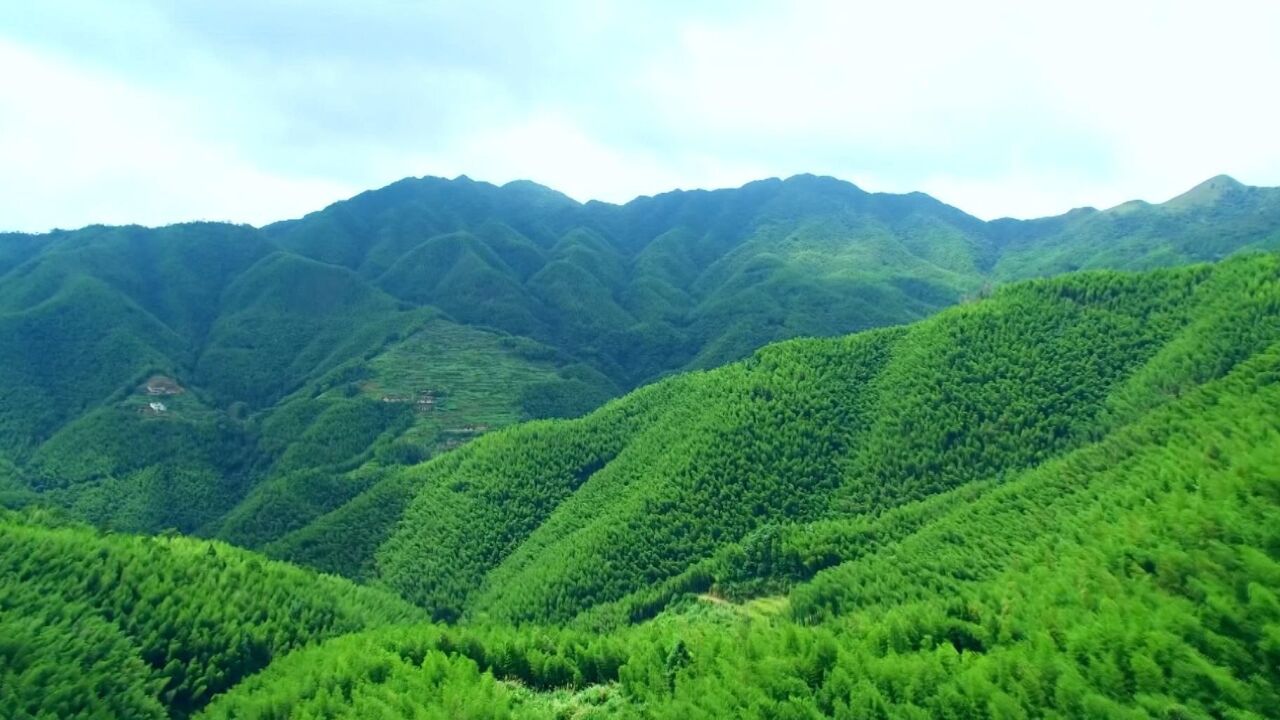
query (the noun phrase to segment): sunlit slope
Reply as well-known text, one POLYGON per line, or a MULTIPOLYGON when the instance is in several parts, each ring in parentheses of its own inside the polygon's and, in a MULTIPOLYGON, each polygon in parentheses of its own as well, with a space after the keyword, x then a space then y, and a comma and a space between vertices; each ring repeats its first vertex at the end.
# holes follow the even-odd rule
MULTIPOLYGON (((526 419, 578 416, 635 387, 680 371, 711 368, 748 357, 767 343, 803 336, 831 336, 912 322, 959 302, 988 295, 992 284, 1079 268, 1145 268, 1220 258, 1243 249, 1277 247, 1277 192, 1218 177, 1165 204, 1130 203, 1105 211, 1082 210, 1041 220, 983 222, 926 195, 871 193, 832 178, 803 175, 714 191, 677 191, 618 205, 578 202, 527 181, 497 186, 465 179, 411 178, 333 205, 303 218, 262 228, 194 222, 157 229, 99 226, 39 235, 4 234, 0 238, 0 453, 7 505, 54 504, 102 526, 149 533, 169 528, 212 535, 334 569, 369 568, 370 550, 328 558, 313 524, 348 525, 345 504, 391 482, 414 464, 493 430, 526 419), (176 395, 149 396, 145 383, 160 375, 182 389, 176 395)), ((384 522, 367 533, 370 542, 385 540, 384 522)))
POLYGON ((645 386, 580 419, 538 421, 498 430, 432 460, 367 478, 369 490, 324 516, 328 534, 293 533, 293 548, 386 586, 366 589, 207 540, 103 534, 38 511, 0 515, 0 689, 5 716, 414 717, 1267 717, 1279 700, 1280 566, 1280 255, 1251 255, 1209 265, 1141 273, 1095 272, 1018 284, 911 326, 769 346, 746 361, 645 386))
POLYGON ((58 523, 45 516, 0 513, 0 624, 6 628, 0 647, 0 706, 5 717, 61 717, 86 716, 149 717, 183 716, 290 650, 328 637, 377 625, 421 619, 421 613, 394 597, 309 571, 269 561, 221 543, 191 539, 104 535, 83 527, 58 523))
POLYGON ((282 717, 289 713, 322 713, 330 717, 853 717, 1267 717, 1280 698, 1276 630, 1280 623, 1280 564, 1277 560, 1280 506, 1280 344, 1239 362, 1223 377, 1188 390, 1107 436, 1000 482, 970 485, 845 525, 843 536, 815 526, 795 525, 751 553, 729 553, 715 572, 755 577, 813 561, 832 565, 782 596, 741 604, 723 600, 719 584, 695 588, 650 622, 597 630, 426 627, 354 634, 290 655, 211 704, 206 717, 282 717))
POLYGON ((1276 257, 1271 255, 1148 274, 1093 273, 1011 286, 989 298, 904 329, 874 331, 837 340, 798 341, 769 347, 744 363, 668 380, 579 420, 522 426, 496 434, 415 471, 418 490, 378 557, 379 578, 441 617, 559 621, 674 577, 763 527, 879 513, 974 481, 996 481, 1099 439, 1204 382, 1220 377, 1280 336, 1276 257))

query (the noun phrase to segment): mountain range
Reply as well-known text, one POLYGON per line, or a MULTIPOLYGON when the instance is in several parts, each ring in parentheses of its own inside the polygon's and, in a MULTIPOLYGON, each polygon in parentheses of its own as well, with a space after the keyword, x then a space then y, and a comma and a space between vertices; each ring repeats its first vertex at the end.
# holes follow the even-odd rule
POLYGON ((1046 219, 981 221, 926 195, 869 193, 832 177, 800 176, 755 182, 733 190, 674 192, 616 205, 578 202, 529 181, 496 186, 467 179, 410 178, 296 219, 260 228, 197 222, 160 228, 94 226, 74 231, 0 236, 0 498, 7 505, 49 504, 105 528, 150 532, 173 528, 305 560, 318 532, 310 526, 342 521, 331 513, 389 492, 403 469, 497 428, 529 419, 578 416, 620 394, 667 375, 742 359, 767 343, 794 337, 824 337, 914 321, 1014 280, 1090 268, 1145 269, 1280 247, 1280 190, 1249 187, 1219 176, 1162 205, 1132 202, 1104 211, 1085 208, 1046 219))

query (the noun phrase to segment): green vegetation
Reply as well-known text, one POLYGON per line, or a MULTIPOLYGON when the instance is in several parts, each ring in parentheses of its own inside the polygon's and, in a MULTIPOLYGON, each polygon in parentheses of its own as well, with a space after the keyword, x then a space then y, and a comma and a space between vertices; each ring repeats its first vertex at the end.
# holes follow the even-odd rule
POLYGON ((928 717, 1267 716, 1280 698, 1276 628, 1280 626, 1280 523, 1280 257, 1258 256, 1223 264, 1141 275, 1099 273, 1015 286, 911 328, 770 347, 745 364, 659 383, 581 420, 514 427, 421 467, 421 491, 380 560, 390 583, 447 619, 460 612, 463 626, 345 637, 291 656, 210 706, 209 717, 283 717, 284 708, 330 716, 553 717, 928 717), (534 489, 551 489, 555 463, 596 469, 550 513, 534 489), (594 493, 591 487, 651 442, 663 452, 643 456, 643 469, 594 493), (839 483, 800 483, 827 471, 805 467, 830 453, 839 483), (735 442, 671 442, 699 434, 701 424, 733 435, 735 442), (548 518, 530 533, 527 516, 495 526, 518 507, 548 518), (719 470, 743 456, 745 482, 719 470), (499 557, 487 580, 466 568, 499 557), (714 538, 696 553, 685 549, 700 533, 714 538), (405 557, 420 543, 437 543, 414 562, 405 557), (481 544, 465 550, 447 543, 462 536, 481 544), (683 472, 660 504, 664 479, 683 472), (544 623, 514 630, 504 619, 544 623), (533 467, 545 473, 512 488, 533 467), (733 527, 754 522, 755 529, 733 537, 733 527), (491 491, 475 487, 497 470, 491 491), (752 500, 770 485, 784 490, 752 500), (916 452, 902 443, 920 434, 916 452))
POLYGON ((352 542, 352 573, 383 582, 457 627, 398 625, 421 612, 381 594, 204 541, 102 535, 40 515, 5 515, 1 673, 8 714, 252 717, 593 717, 896 717, 1102 715, 1262 716, 1278 701, 1280 451, 1280 256, 1259 255, 1220 264, 1137 275, 1098 273, 1018 285, 911 327, 778 345, 718 371, 683 375, 633 393, 582 419, 519 424, 416 467, 371 480, 374 537, 352 542), (381 544, 374 563, 359 554, 381 544))
POLYGON ((554 349, 524 338, 497 334, 438 319, 368 362, 369 377, 358 384, 360 392, 383 401, 412 405, 419 418, 401 439, 422 447, 453 447, 468 436, 535 417, 573 417, 593 410, 617 392, 609 380, 588 366, 572 363, 554 349))
POLYGON ((982 222, 927 196, 872 194, 831 178, 798 177, 752 183, 736 190, 674 192, 618 206, 577 202, 528 182, 497 187, 468 180, 408 179, 301 218, 261 229, 198 222, 158 229, 95 227, 40 236, 4 235, 0 247, 0 456, 16 470, 10 501, 57 505, 101 526, 152 532, 171 527, 301 557, 286 536, 301 532, 404 468, 495 429, 532 418, 580 416, 620 393, 678 370, 713 367, 746 357, 766 343, 798 336, 829 336, 920 319, 959 300, 987 294, 990 282, 1083 268, 1145 268, 1221 257, 1237 250, 1280 247, 1280 195, 1219 177, 1164 205, 1132 203, 1103 212, 1082 210, 1043 220, 982 222), (142 391, 143 380, 158 374, 175 379, 181 395, 152 397, 142 391), (167 404, 162 419, 145 408, 157 398, 167 404))
POLYGON ((1056 274, 1081 269, 1109 268, 1138 270, 1206 260, 1217 260, 1244 249, 1273 250, 1280 246, 1280 196, 1269 189, 1246 186, 1227 176, 1218 176, 1163 204, 1153 205, 1136 200, 1102 212, 1086 207, 1058 217, 1027 221, 998 220, 990 226, 1001 252, 992 272, 1001 280, 1056 274))
POLYGON ((443 620, 469 616, 507 621, 568 621, 585 611, 669 581, 706 586, 708 568, 700 563, 741 541, 756 553, 784 526, 836 517, 867 517, 974 481, 999 480, 1070 452, 1218 376, 1280 337, 1275 280, 1277 257, 1261 256, 1240 261, 1139 275, 1100 273, 1012 286, 987 301, 957 308, 909 328, 873 331, 838 340, 802 340, 772 346, 741 363, 656 384, 576 421, 524 425, 495 434, 416 470, 418 489, 393 535, 377 551, 378 578, 443 620))
POLYGON ((180 716, 199 708, 213 696, 269 664, 274 657, 320 639, 375 625, 414 620, 420 612, 395 598, 334 578, 261 559, 222 543, 179 538, 102 535, 81 526, 66 525, 42 513, 23 515, 7 513, 0 517, 0 621, 7 629, 0 644, 0 704, 4 717, 96 716, 165 717, 165 709, 180 716))
POLYGON ((985 282, 1075 267, 1150 267, 1276 244, 1275 193, 1219 178, 1163 206, 1130 205, 1036 221, 983 223, 923 196, 872 195, 830 179, 801 177, 725 191, 666 194, 621 206, 583 205, 526 182, 496 188, 462 179, 406 181, 268 229, 197 224, 154 230, 109 227, 0 240, 0 476, 0 716, 39 717, 1267 717, 1280 703, 1280 255, 1256 251, 1209 264, 1126 273, 1107 269, 987 288, 985 282))

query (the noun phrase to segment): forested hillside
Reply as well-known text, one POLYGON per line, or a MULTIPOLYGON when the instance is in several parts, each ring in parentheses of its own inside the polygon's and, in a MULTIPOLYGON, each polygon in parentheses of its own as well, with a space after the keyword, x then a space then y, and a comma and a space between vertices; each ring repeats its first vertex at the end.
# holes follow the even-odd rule
POLYGON ((1095 268, 1140 269, 1197 261, 1220 259, 1244 247, 1259 249, 1276 248, 1280 214, 1280 196, 1265 188, 1248 187, 1227 176, 1216 176, 1166 203, 1155 205, 1135 200, 1105 211, 1083 208, 1058 217, 1027 221, 998 220, 990 225, 1001 251, 993 273, 999 279, 1015 279, 1095 268))
POLYGON ((83 527, 65 524, 41 513, 23 515, 0 511, 0 628, 0 714, 8 718, 43 717, 182 717, 292 649, 325 638, 377 625, 421 619, 421 612, 395 597, 301 569, 267 561, 222 543, 181 538, 103 535, 83 527))
POLYGON ((1280 247, 1280 193, 1218 177, 1165 205, 1136 203, 1039 220, 983 222, 927 196, 868 193, 830 177, 759 181, 734 190, 673 192, 620 205, 580 203, 531 182, 494 186, 469 180, 407 179, 295 220, 259 228, 202 222, 156 229, 99 226, 44 235, 0 235, 0 502, 12 507, 39 504, 61 507, 99 526, 148 533, 173 527, 363 576, 371 571, 371 553, 417 484, 418 462, 524 419, 580 416, 621 393, 676 371, 711 367, 746 357, 765 343, 797 336, 828 336, 908 322, 988 292, 992 283, 1083 267, 1143 268, 1217 258, 1238 250, 1280 247), (358 522, 364 545, 336 547, 326 528, 343 527, 382 497, 393 498, 377 523, 358 522))
MULTIPOLYGON (((1103 438, 1264 350, 1280 337, 1276 301, 1277 255, 1266 255, 1206 266, 1133 275, 1105 272, 1020 284, 912 326, 872 331, 837 340, 801 340, 768 347, 746 361, 708 372, 682 375, 625 397, 582 419, 528 424, 503 431, 408 472, 417 491, 403 494, 405 514, 375 553, 377 578, 442 619, 474 616, 506 621, 567 621, 610 603, 634 604, 664 582, 683 590, 703 590, 721 579, 712 570, 737 553, 768 553, 798 523, 814 523, 836 543, 843 530, 822 521, 883 513, 967 484, 1005 479, 1103 438)), ((385 527, 391 499, 383 497, 373 518, 358 515, 376 504, 351 504, 345 526, 385 527)), ((751 572, 746 585, 772 587, 801 569, 777 569, 782 574, 751 572)), ((331 567, 359 578, 368 558, 348 557, 349 567, 331 567)))
POLYGON ((103 534, 33 509, 0 517, 6 554, 0 555, 0 697, 11 717, 82 714, 227 718, 370 717, 1267 717, 1280 702, 1280 296, 1280 255, 1256 253, 1211 264, 1137 273, 1098 271, 1019 283, 909 326, 771 345, 736 363, 648 384, 579 419, 535 421, 496 431, 434 459, 368 479, 368 492, 271 546, 382 586, 366 589, 205 540, 103 534))

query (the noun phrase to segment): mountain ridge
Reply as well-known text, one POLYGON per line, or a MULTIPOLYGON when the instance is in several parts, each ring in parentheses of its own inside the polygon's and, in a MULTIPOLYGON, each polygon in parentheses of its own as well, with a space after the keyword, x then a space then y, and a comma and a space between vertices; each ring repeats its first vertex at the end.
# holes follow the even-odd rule
POLYGON ((747 356, 768 343, 800 336, 829 336, 918 320, 952 304, 984 295, 993 284, 1080 268, 1140 269, 1218 258, 1240 250, 1280 248, 1280 190, 1233 191, 1189 208, 1154 206, 1123 214, 1075 211, 1054 218, 985 222, 924 194, 871 193, 834 177, 802 175, 756 181, 735 189, 675 191, 616 205, 580 202, 526 180, 498 186, 468 179, 409 178, 298 218, 262 227, 192 222, 159 228, 101 226, 0 240, 0 398, 0 480, 20 488, 49 488, 45 446, 60 449, 58 494, 42 497, 96 522, 134 530, 178 529, 215 534, 255 547, 269 545, 360 495, 397 468, 521 419, 581 414, 608 398, 677 371, 715 367, 747 356), (153 507, 148 501, 211 487, 230 493, 201 514, 153 507), (157 373, 189 390, 152 408, 136 388, 157 373), (220 451, 195 453, 191 462, 163 452, 164 442, 192 448, 216 438, 220 451), (114 510, 102 500, 115 494, 142 499, 114 510), (315 449, 315 464, 299 463, 293 445, 315 449), (89 323, 51 321, 62 317, 95 318, 89 323))
MULTIPOLYGON (((407 176, 376 188, 362 191, 352 196, 336 200, 318 209, 294 218, 285 218, 258 224, 221 220, 200 219, 182 220, 160 225, 91 223, 78 229, 102 228, 128 228, 157 229, 176 226, 210 224, 249 227, 260 230, 293 222, 373 193, 418 182, 435 182, 468 184, 502 190, 533 190, 541 194, 553 195, 581 207, 591 206, 624 207, 633 203, 686 194, 705 194, 740 191, 756 185, 810 180, 833 181, 868 195, 905 198, 924 197, 968 215, 962 208, 922 191, 889 192, 867 190, 853 182, 836 176, 814 173, 798 173, 788 176, 773 176, 747 181, 741 185, 704 188, 680 188, 641 195, 619 202, 594 199, 578 200, 533 179, 516 179, 498 183, 474 179, 464 173, 452 178, 436 175, 407 176)), ((1145 205, 1164 205, 1184 198, 1201 196, 1208 189, 1240 189, 1275 190, 1278 186, 1244 184, 1228 174, 1218 174, 1198 183, 1186 191, 1166 200, 1157 202, 1141 198, 1134 198, 1122 202, 1112 208, 1138 203, 1145 205)), ((1061 213, 1037 217, 1018 217, 1002 215, 979 221, 987 223, 1007 221, 1030 222, 1061 217, 1082 211, 1102 212, 1094 206, 1087 205, 1069 209, 1061 213)), ((37 237, 73 232, 77 229, 52 228, 47 231, 0 230, 0 237, 37 237)))

